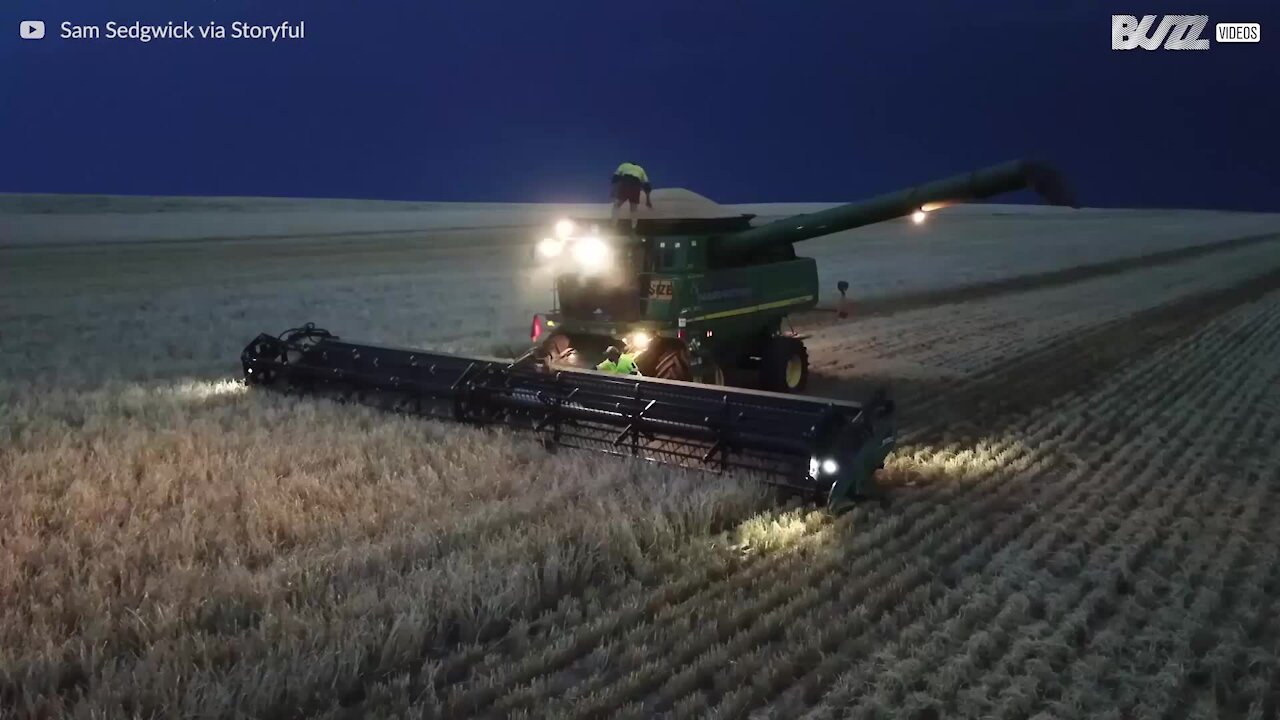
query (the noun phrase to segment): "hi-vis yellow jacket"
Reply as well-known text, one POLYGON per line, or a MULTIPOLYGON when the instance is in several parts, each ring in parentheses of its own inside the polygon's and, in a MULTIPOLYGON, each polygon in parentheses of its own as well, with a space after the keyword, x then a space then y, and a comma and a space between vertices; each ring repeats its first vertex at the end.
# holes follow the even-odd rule
POLYGON ((637 178, 643 183, 648 184, 649 180, 645 171, 642 167, 633 163, 624 162, 620 164, 614 174, 618 176, 629 176, 637 178))
POLYGON ((628 375, 632 374, 636 371, 635 356, 629 353, 622 353, 616 363, 608 360, 607 359, 596 366, 597 370, 605 372, 628 375))

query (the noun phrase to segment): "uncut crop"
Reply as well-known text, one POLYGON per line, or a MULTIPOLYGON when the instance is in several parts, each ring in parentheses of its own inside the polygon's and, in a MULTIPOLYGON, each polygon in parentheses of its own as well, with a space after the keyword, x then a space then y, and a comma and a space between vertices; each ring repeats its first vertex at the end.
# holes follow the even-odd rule
POLYGON ((424 649, 494 639, 561 600, 651 572, 654 557, 692 537, 721 531, 763 508, 763 493, 749 483, 707 483, 696 477, 596 456, 554 455, 499 432, 479 432, 328 403, 252 395, 232 382, 123 387, 93 392, 10 396, 5 404, 6 503, 0 509, 0 592, 7 600, 0 632, 0 684, 9 708, 31 713, 94 708, 111 712, 271 712, 313 703, 316 691, 425 662, 424 649))

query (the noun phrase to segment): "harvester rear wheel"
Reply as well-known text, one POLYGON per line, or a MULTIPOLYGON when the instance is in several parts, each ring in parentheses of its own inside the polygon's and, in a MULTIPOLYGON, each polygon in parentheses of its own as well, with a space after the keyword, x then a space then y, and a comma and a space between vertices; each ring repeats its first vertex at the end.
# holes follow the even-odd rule
POLYGON ((645 368, 641 367, 641 372, 647 376, 674 380, 691 381, 693 378, 690 352, 682 344, 674 343, 667 343, 655 349, 655 358, 652 371, 648 373, 644 372, 645 368))
POLYGON ((764 389, 777 392, 802 392, 807 385, 809 371, 807 351, 802 341, 792 337, 778 336, 770 339, 761 359, 760 378, 761 385, 764 389))

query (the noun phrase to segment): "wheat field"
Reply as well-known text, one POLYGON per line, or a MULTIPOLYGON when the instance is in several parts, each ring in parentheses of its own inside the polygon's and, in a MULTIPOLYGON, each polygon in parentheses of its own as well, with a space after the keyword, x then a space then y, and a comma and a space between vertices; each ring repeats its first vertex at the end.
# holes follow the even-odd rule
MULTIPOLYGON (((814 392, 855 399, 876 383, 891 384, 901 409, 901 443, 883 472, 894 501, 833 516, 802 504, 782 505, 752 477, 724 478, 578 453, 549 454, 517 434, 422 421, 363 407, 249 391, 236 378, 238 351, 255 335, 312 320, 355 339, 483 352, 514 346, 543 293, 507 233, 446 231, 411 244, 395 236, 0 248, 0 601, 0 714, 6 717, 567 718, 1113 717, 1274 718, 1280 698, 1280 525, 1280 223, 1252 216, 1237 229, 1254 239, 1179 257, 1156 254, 1192 244, 1185 234, 1148 238, 1134 248, 1133 266, 985 290, 980 297, 922 296, 915 276, 910 303, 894 308, 891 286, 873 317, 808 317, 814 392)), ((1041 218, 984 218, 989 253, 972 267, 999 268, 1004 243, 1030 242, 1041 218)), ((1062 250, 1059 268, 1082 263, 1052 216, 1062 250)), ((853 269, 858 260, 843 247, 818 261, 853 269)), ((1003 277, 1044 273, 1044 257, 1003 277)), ((1091 221, 1088 243, 1107 228, 1091 221)))

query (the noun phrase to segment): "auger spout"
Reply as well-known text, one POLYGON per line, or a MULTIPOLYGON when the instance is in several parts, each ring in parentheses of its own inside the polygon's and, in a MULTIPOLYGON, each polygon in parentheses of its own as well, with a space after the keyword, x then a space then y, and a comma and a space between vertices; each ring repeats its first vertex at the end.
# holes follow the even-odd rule
POLYGON ((1075 206, 1075 199, 1058 173, 1045 164, 1026 160, 1019 160, 977 170, 818 212, 793 216, 764 225, 716 238, 720 250, 746 253, 771 245, 793 243, 909 215, 931 205, 952 203, 984 198, 1022 189, 1032 189, 1052 204, 1075 206))

